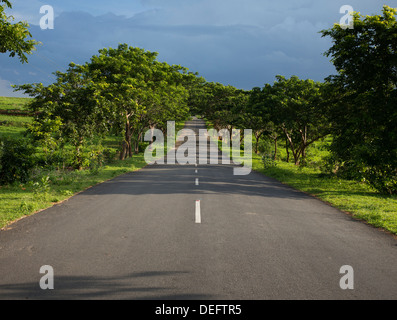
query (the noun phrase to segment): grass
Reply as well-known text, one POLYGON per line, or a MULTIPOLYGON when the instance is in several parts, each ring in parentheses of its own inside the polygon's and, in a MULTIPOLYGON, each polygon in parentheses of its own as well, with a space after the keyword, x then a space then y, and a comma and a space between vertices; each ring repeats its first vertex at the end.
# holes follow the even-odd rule
POLYGON ((0 115, 0 126, 17 127, 26 128, 26 125, 33 122, 33 117, 19 116, 4 115, 0 115))
POLYGON ((88 188, 128 172, 132 172, 143 168, 146 164, 143 154, 140 154, 123 161, 116 161, 94 172, 88 170, 80 171, 59 171, 41 172, 31 181, 25 184, 21 183, 0 187, 0 200, 1 204, 0 211, 0 228, 5 228, 12 222, 63 201, 80 192, 88 188))
POLYGON ((322 175, 319 169, 311 167, 299 167, 291 163, 287 163, 283 161, 276 161, 276 166, 265 169, 260 156, 254 154, 253 159, 253 170, 260 172, 279 181, 316 197, 345 212, 349 213, 355 218, 366 222, 372 226, 386 230, 391 233, 397 235, 397 196, 392 196, 382 195, 366 184, 353 181, 340 179, 336 177, 327 177, 322 175))
POLYGON ((31 101, 31 98, 26 98, 6 97, 0 97, 0 110, 24 110, 25 106, 31 101))
MULTIPOLYGON (((25 130, 26 124, 32 122, 32 117, 2 115, 1 115, 0 116, 0 138, 9 137, 16 138, 21 136, 25 130)), ((0 110, 24 110, 26 105, 31 101, 31 98, 26 98, 4 97, 0 97, 0 110)))
POLYGON ((5 126, 0 126, 0 139, 8 137, 13 138, 23 137, 24 133, 26 130, 27 129, 23 127, 5 126))

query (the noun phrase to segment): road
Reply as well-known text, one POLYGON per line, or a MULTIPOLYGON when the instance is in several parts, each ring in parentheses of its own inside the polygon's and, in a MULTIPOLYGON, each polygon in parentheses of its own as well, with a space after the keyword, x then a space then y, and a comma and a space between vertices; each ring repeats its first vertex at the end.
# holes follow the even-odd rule
MULTIPOLYGON (((355 299, 397 299, 397 241, 391 236, 354 219, 314 198, 255 172, 245 176, 233 176, 233 165, 164 165, 148 166, 137 172, 127 174, 91 188, 58 205, 19 221, 9 231, 0 231, 0 299, 147 299, 236 300, 355 299), (40 268, 44 265, 52 266, 54 273, 54 290, 42 290, 39 285, 41 277, 40 268), (350 265, 354 271, 354 290, 341 290, 341 266, 350 265)), ((187 122, 187 128, 197 130, 205 125, 200 121, 187 122)))

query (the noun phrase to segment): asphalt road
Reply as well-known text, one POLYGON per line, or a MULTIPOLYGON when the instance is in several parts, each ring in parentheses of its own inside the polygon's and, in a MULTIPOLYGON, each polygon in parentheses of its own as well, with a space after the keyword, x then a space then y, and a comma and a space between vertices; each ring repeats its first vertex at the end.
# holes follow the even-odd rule
MULTIPOLYGON (((194 299, 198 300, 337 299, 397 299, 397 241, 391 236, 355 220, 322 202, 255 172, 247 176, 233 176, 233 165, 190 165, 154 165, 137 172, 124 175, 83 192, 65 202, 15 223, 9 231, 0 231, 0 299, 194 299), (54 273, 54 290, 40 289, 40 268, 44 265, 52 266, 54 273), (354 290, 341 290, 341 266, 350 265, 354 271, 354 290)), ((205 125, 199 121, 188 122, 188 128, 197 130, 205 125)))

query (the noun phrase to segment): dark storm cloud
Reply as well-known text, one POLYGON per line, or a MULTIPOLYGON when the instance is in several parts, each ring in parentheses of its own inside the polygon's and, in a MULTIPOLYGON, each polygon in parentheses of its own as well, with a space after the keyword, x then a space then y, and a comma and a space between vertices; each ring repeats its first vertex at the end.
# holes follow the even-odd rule
MULTIPOLYGON (((115 47, 120 43, 125 43, 159 53, 159 59, 172 64, 180 64, 203 76, 209 81, 215 81, 246 89, 272 82, 277 74, 288 76, 295 75, 320 81, 330 74, 334 72, 333 66, 323 54, 331 44, 329 39, 322 38, 318 31, 330 27, 341 18, 339 8, 345 1, 304 0, 300 1, 227 0, 141 0, 138 7, 146 9, 134 14, 126 11, 126 15, 121 16, 110 13, 97 15, 101 12, 117 12, 117 1, 113 3, 113 7, 106 7, 103 1, 96 2, 95 13, 78 10, 88 8, 91 1, 85 1, 84 7, 79 8, 75 1, 75 7, 68 7, 64 3, 56 18, 54 30, 41 30, 37 25, 32 27, 33 37, 43 43, 31 57, 29 64, 20 65, 18 61, 2 55, 0 59, 0 95, 4 94, 4 87, 10 83, 19 84, 35 82, 51 83, 55 78, 50 74, 57 70, 65 70, 69 62, 84 63, 102 47, 115 47)), ((383 2, 373 1, 350 1, 353 8, 367 14, 380 13, 383 2)), ((127 1, 121 1, 119 4, 126 7, 127 1)))

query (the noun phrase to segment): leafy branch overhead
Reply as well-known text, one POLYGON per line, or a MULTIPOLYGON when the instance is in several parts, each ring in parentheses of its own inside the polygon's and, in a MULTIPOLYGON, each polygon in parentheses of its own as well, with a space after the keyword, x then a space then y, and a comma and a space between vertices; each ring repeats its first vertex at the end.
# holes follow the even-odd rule
POLYGON ((9 52, 9 56, 12 57, 18 56, 22 64, 28 62, 27 55, 32 54, 36 46, 40 43, 32 39, 32 35, 29 31, 29 26, 27 22, 21 21, 13 24, 14 18, 13 16, 7 16, 5 11, 7 8, 11 9, 12 7, 11 3, 6 0, 1 0, 0 7, 0 52, 5 53, 9 52))

